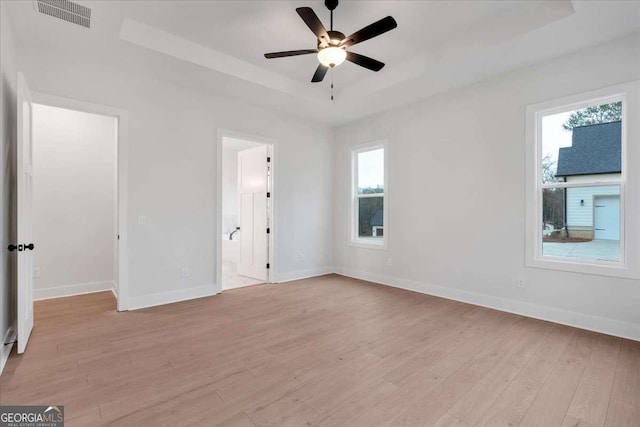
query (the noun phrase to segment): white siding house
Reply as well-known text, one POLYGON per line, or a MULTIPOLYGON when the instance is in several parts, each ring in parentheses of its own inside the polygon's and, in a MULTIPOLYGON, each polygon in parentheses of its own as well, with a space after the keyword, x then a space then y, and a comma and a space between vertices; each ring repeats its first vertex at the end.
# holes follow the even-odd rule
MULTIPOLYGON (((621 122, 606 123, 573 128, 572 146, 559 149, 557 176, 570 183, 606 182, 619 180, 621 171, 621 122)), ((609 186, 595 186, 567 188, 565 203, 566 227, 570 237, 596 239, 619 240, 620 230, 620 188, 617 184, 609 186)))

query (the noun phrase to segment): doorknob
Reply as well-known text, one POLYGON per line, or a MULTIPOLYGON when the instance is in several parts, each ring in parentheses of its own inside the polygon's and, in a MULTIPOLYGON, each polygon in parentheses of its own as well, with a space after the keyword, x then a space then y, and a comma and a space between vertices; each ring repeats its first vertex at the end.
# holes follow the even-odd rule
POLYGON ((29 245, 25 244, 24 246, 24 250, 33 250, 34 248, 34 244, 32 243, 28 244, 29 245))
POLYGON ((18 246, 17 246, 13 244, 9 244, 8 246, 8 250, 12 252, 16 250, 17 248, 18 250, 18 246))

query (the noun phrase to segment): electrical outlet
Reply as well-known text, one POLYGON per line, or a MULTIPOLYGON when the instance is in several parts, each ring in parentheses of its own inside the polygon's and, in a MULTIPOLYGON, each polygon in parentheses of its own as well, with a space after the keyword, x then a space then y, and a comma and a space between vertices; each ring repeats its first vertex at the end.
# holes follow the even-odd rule
POLYGON ((187 278, 190 276, 190 272, 188 268, 187 267, 183 267, 182 269, 181 267, 180 274, 181 278, 187 278))
POLYGON ((526 288, 526 282, 524 278, 518 278, 516 283, 518 288, 526 288))
POLYGON ((33 272, 33 277, 35 278, 39 278, 41 276, 41 272, 40 267, 34 267, 33 272))
POLYGON ((393 264, 392 258, 387 258, 387 264, 388 266, 392 266, 393 264))

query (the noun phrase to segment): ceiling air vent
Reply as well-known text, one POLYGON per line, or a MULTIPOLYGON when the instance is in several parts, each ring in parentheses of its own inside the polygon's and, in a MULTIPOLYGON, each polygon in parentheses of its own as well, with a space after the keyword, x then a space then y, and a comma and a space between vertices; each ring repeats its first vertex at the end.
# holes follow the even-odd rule
POLYGON ((34 2, 38 12, 64 20, 90 29, 91 9, 68 0, 35 0, 34 2))

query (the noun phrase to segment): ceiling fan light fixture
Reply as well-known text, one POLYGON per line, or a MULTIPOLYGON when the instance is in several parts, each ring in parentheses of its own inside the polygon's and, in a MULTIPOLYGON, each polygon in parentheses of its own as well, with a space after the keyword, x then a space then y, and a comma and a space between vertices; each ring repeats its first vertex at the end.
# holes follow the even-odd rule
POLYGON ((325 0, 325 5, 330 11, 330 26, 328 31, 311 7, 297 7, 296 12, 315 36, 317 41, 316 49, 309 49, 264 53, 266 59, 290 57, 316 53, 320 64, 313 75, 311 82, 316 83, 323 81, 329 69, 341 65, 345 60, 369 70, 376 72, 381 70, 385 64, 372 58, 347 50, 353 46, 381 35, 397 27, 397 23, 393 17, 387 16, 345 37, 344 33, 333 29, 333 11, 338 6, 339 0, 325 0))
POLYGON ((341 64, 345 61, 347 54, 346 49, 339 47, 331 46, 322 49, 318 52, 317 56, 320 63, 325 66, 332 68, 341 64))

